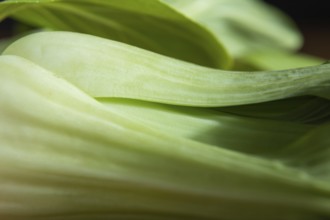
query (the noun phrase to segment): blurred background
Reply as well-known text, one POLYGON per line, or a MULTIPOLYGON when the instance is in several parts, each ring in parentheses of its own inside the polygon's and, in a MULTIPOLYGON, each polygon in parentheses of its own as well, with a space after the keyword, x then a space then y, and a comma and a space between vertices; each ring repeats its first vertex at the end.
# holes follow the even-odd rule
MULTIPOLYGON (((328 0, 302 0, 298 1, 280 0, 263 0, 266 2, 278 8, 286 13, 297 25, 304 37, 304 45, 301 51, 306 53, 330 60, 330 8, 328 0)), ((0 38, 2 38, 10 35, 12 28, 13 20, 6 20, 0 24, 0 38)))
POLYGON ((299 29, 302 33, 304 37, 304 45, 302 49, 303 52, 318 56, 330 60, 330 8, 328 0, 302 0, 298 1, 282 0, 263 0, 266 2, 278 8, 284 12, 295 21, 299 29))

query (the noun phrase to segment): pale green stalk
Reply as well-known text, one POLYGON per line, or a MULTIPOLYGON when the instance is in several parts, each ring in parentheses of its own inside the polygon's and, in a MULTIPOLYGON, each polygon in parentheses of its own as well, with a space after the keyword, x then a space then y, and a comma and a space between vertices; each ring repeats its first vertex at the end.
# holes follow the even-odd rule
POLYGON ((235 106, 224 107, 216 108, 216 110, 233 114, 257 118, 261 118, 277 120, 284 121, 289 121, 301 123, 315 124, 320 123, 327 121, 330 117, 330 101, 327 99, 317 97, 309 96, 303 97, 297 97, 289 99, 285 99, 255 104, 235 106))
POLYGON ((330 187, 328 183, 304 171, 287 167, 279 161, 266 160, 252 156, 214 147, 171 135, 125 118, 94 100, 69 83, 50 72, 22 58, 14 56, 1 56, 0 105, 1 112, 0 151, 0 215, 2 219, 24 220, 29 219, 95 219, 144 219, 253 219, 257 218, 278 219, 317 219, 321 216, 329 215, 329 205, 330 187))
POLYGON ((303 57, 295 52, 302 46, 303 41, 302 36, 298 29, 290 18, 282 12, 263 1, 259 0, 162 0, 170 5, 193 20, 201 24, 217 37, 222 42, 229 53, 235 60, 235 69, 240 69, 247 70, 247 67, 252 67, 258 70, 268 70, 303 67, 311 64, 315 66, 318 62, 316 58, 303 57))
POLYGON ((46 32, 30 35, 17 41, 7 48, 4 54, 10 54, 23 57, 38 64, 71 82, 93 97, 122 97, 180 105, 195 106, 223 106, 249 104, 304 95, 314 95, 329 98, 330 80, 330 64, 315 66, 304 68, 279 71, 237 72, 211 69, 167 57, 117 42, 83 34, 64 32, 46 32))
POLYGON ((268 158, 276 159, 278 154, 290 144, 294 142, 310 130, 315 126, 290 123, 281 121, 255 119, 248 117, 240 117, 233 115, 208 109, 184 107, 168 105, 125 99, 99 99, 99 101, 107 106, 110 110, 115 111, 119 114, 130 117, 130 119, 135 120, 144 125, 169 134, 175 136, 182 137, 207 144, 268 158))
POLYGON ((218 37, 224 44, 232 56, 236 58, 240 58, 245 56, 251 52, 260 48, 274 48, 290 50, 295 50, 301 47, 302 43, 302 37, 293 23, 285 14, 273 7, 260 0, 162 0, 172 6, 187 16, 203 25, 218 37))
POLYGON ((81 32, 119 41, 133 45, 162 54, 202 65, 213 67, 228 68, 231 62, 229 57, 222 45, 220 40, 198 23, 188 18, 181 13, 159 0, 127 0, 123 1, 111 0, 77 0, 73 1, 57 0, 8 0, 0 3, 0 20, 12 16, 30 25, 57 30, 81 32))
POLYGON ((257 220, 322 220, 330 217, 330 156, 329 143, 330 123, 330 64, 319 65, 321 60, 293 54, 301 43, 301 38, 285 16, 257 0, 94 0, 8 0, 0 3, 0 20, 10 16, 31 25, 64 31, 32 34, 13 42, 0 56, 0 219, 9 220, 184 220, 257 220), (244 71, 225 71, 216 68, 228 68, 231 62, 226 49, 244 71), (286 69, 281 71, 246 71, 250 69, 286 69), (311 66, 307 68, 291 68, 297 66, 311 66), (83 32, 89 35, 71 32, 83 32))
POLYGON ((277 50, 275 49, 271 49, 267 48, 262 50, 251 50, 242 60, 243 64, 249 65, 251 67, 257 69, 271 70, 290 69, 294 68, 301 67, 313 66, 323 64, 325 60, 311 55, 300 53, 290 53, 286 51, 277 50))

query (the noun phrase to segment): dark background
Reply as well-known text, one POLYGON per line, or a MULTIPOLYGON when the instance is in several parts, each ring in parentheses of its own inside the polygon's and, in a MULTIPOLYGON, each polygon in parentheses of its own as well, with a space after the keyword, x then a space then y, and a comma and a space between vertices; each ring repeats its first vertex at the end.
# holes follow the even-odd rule
POLYGON ((275 6, 284 12, 295 21, 299 29, 302 33, 304 37, 304 45, 301 51, 314 55, 319 56, 325 59, 330 59, 330 11, 329 0, 304 0, 300 1, 288 0, 265 0, 265 2, 269 3, 275 6))
MULTIPOLYGON (((321 57, 325 59, 330 59, 330 11, 329 0, 302 0, 298 1, 290 0, 263 0, 266 2, 278 8, 284 12, 295 21, 299 29, 302 33, 305 40, 304 45, 301 51, 307 53, 321 57)), ((8 36, 11 32, 12 21, 10 19, 0 23, 0 37, 8 36)))

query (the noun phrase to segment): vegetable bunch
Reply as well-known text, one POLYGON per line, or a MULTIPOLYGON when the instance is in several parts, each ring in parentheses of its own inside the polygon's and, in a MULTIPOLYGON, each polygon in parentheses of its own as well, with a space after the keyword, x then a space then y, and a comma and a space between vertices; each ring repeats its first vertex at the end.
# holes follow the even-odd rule
POLYGON ((301 37, 291 21, 279 11, 258 0, 8 0, 0 3, 0 19, 10 17, 27 30, 1 42, 3 50, 0 56, 0 219, 9 220, 83 220, 87 219, 144 220, 186 219, 253 220, 257 219, 278 220, 319 220, 330 218, 330 64, 323 64, 321 59, 296 52, 302 44, 301 37))

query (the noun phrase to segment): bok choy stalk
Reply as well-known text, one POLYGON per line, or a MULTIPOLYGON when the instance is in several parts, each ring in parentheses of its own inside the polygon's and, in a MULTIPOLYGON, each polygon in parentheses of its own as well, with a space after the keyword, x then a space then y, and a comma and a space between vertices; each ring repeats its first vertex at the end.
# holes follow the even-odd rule
POLYGON ((317 97, 312 97, 307 96, 305 97, 297 97, 293 98, 261 103, 255 104, 236 106, 221 107, 216 109, 222 112, 225 112, 243 116, 272 119, 276 120, 285 121, 291 121, 298 122, 304 124, 314 124, 321 123, 328 120, 330 116, 330 104, 329 100, 317 97))
POLYGON ((98 99, 106 106, 119 112, 123 115, 130 115, 131 118, 141 123, 154 129, 165 131, 173 135, 186 138, 208 144, 250 154, 273 158, 277 158, 277 154, 285 148, 307 133, 312 130, 315 126, 266 120, 255 119, 248 117, 240 117, 233 115, 214 111, 211 109, 202 109, 168 105, 146 102, 142 102, 137 100, 117 99, 98 99), (243 141, 231 138, 236 135, 245 140, 243 141), (160 124, 159 122, 160 117, 162 119, 160 124), (255 139, 258 139, 258 143, 256 143, 255 139))
POLYGON ((328 142, 329 122, 322 125, 308 125, 262 119, 240 117, 206 108, 200 109, 186 106, 201 106, 199 98, 204 100, 203 106, 225 106, 226 100, 232 104, 245 104, 245 93, 250 92, 249 104, 260 102, 260 96, 264 96, 266 100, 274 100, 272 93, 279 94, 280 89, 270 84, 266 87, 257 87, 272 79, 279 86, 287 85, 285 94, 276 98, 314 93, 327 98, 329 86, 329 65, 282 71, 264 72, 231 72, 207 68, 169 58, 117 42, 83 34, 63 32, 44 32, 26 36, 10 45, 0 57, 1 76, 0 95, 1 122, 0 139, 0 181, 0 218, 7 219, 137 219, 317 219, 330 215, 329 156, 328 142), (144 100, 172 104, 171 97, 175 105, 158 104, 139 101, 144 100), (225 97, 233 94, 237 96, 237 101, 225 97), (126 91, 120 96, 115 92, 120 90, 126 91), (215 99, 207 99, 207 93, 211 98, 214 94, 215 99), (128 101, 117 97, 133 99, 128 101), (185 126, 194 127, 188 130, 185 126))
POLYGON ((11 44, 3 53, 7 54, 21 56, 38 64, 71 82, 93 97, 117 97, 138 99, 179 105, 196 106, 228 106, 255 103, 302 95, 314 95, 329 98, 330 70, 330 64, 291 70, 277 71, 239 72, 211 69, 167 57, 117 42, 93 36, 75 33, 61 32, 44 32, 27 36, 11 44), (125 65, 127 60, 134 61, 129 65, 125 65), (61 49, 68 48, 68 50, 61 49))
MULTIPOLYGON (((295 168, 294 163, 302 162, 305 155, 299 155, 296 161, 292 153, 282 155, 283 160, 272 160, 259 156, 250 155, 206 144, 175 135, 170 131, 157 130, 134 119, 121 114, 121 110, 105 106, 55 74, 23 58, 11 55, 1 55, 0 60, 1 73, 0 88, 1 129, 0 134, 0 185, 0 215, 1 219, 157 219, 254 219, 258 218, 277 219, 318 219, 322 216, 329 216, 330 190, 327 177, 316 171, 327 169, 328 159, 314 169, 308 169, 300 165, 295 168)), ((313 127, 307 136, 308 141, 304 143, 305 135, 298 138, 292 148, 314 141, 317 146, 327 146, 326 134, 330 127, 326 125, 313 127)), ((323 148, 322 155, 317 156, 324 156, 328 148, 323 148)))
POLYGON ((322 63, 322 59, 295 53, 301 47, 302 41, 301 35, 291 20, 281 12, 259 0, 163 0, 128 0, 119 3, 115 0, 100 1, 88 0, 71 1, 55 0, 32 0, 28 1, 20 0, 7 0, 0 4, 0 19, 10 16, 20 21, 34 26, 53 30, 72 31, 90 34, 123 42, 169 56, 206 66, 226 69, 232 66, 231 58, 235 59, 234 68, 243 70, 247 68, 261 70, 283 69, 316 65, 322 63), (273 63, 274 59, 279 60, 273 63))
POLYGON ((288 69, 293 66, 308 66, 320 60, 293 54, 301 42, 297 32, 281 14, 258 1, 195 0, 191 1, 157 0, 94 1, 90 0, 67 1, 63 0, 8 0, 0 3, 0 20, 10 16, 28 24, 61 32, 45 32, 28 35, 9 44, 0 56, 0 220, 90 220, 165 220, 180 219, 231 220, 319 220, 330 218, 330 140, 328 136, 330 129, 330 64, 318 65, 302 68, 288 69), (238 61, 233 68, 241 67, 244 71, 222 70, 230 67, 231 59, 238 61), (249 71, 249 67, 259 69, 286 69, 279 71, 249 71), (261 30, 246 24, 260 24, 261 30), (196 10, 202 13, 188 14, 196 10), (201 4, 205 7, 194 7, 201 4))
POLYGON ((123 1, 111 0, 77 0, 73 1, 57 0, 8 0, 0 3, 0 20, 5 18, 11 16, 23 22, 35 26, 55 30, 72 31, 90 34, 119 41, 130 44, 162 54, 206 66, 214 67, 229 68, 231 61, 220 40, 198 23, 188 18, 163 2, 159 0, 127 0, 123 1))
POLYGON ((219 38, 226 46, 230 54, 234 57, 239 58, 256 50, 264 48, 270 49, 271 48, 290 50, 295 50, 301 47, 302 41, 302 37, 291 20, 281 12, 262 1, 258 0, 164 0, 164 1, 192 19, 202 24, 219 38))
POLYGON ((322 63, 322 59, 308 55, 297 53, 297 51, 302 45, 303 39, 297 28, 290 18, 277 9, 267 4, 263 1, 255 0, 163 0, 167 3, 193 20, 201 24, 217 37, 225 46, 229 53, 235 60, 235 68, 246 70, 246 68, 261 70, 275 70, 317 65, 322 63))

